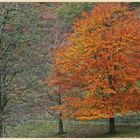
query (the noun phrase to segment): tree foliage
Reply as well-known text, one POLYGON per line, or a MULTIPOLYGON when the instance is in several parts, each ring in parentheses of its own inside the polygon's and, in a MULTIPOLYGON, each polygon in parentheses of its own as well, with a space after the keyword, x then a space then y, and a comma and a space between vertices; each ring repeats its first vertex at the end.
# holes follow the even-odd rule
POLYGON ((40 25, 43 24, 39 22, 39 19, 41 19, 39 12, 35 6, 23 3, 1 3, 0 6, 1 8, 0 15, 0 128, 0 135, 2 135, 2 122, 8 119, 10 109, 14 110, 13 103, 16 107, 16 103, 19 103, 19 100, 23 97, 21 96, 22 92, 21 90, 23 89, 25 85, 21 84, 23 80, 22 73, 24 72, 26 63, 25 59, 29 57, 27 53, 28 47, 34 46, 40 43, 40 42, 43 38, 42 37, 43 34, 40 31, 40 25), (21 79, 22 76, 22 81, 21 79))
POLYGON ((56 56, 55 61, 54 67, 55 75, 51 82, 52 85, 61 85, 63 92, 68 92, 78 88, 80 93, 77 97, 72 96, 71 98, 67 98, 67 101, 65 105, 60 108, 69 116, 82 120, 89 120, 99 118, 112 118, 117 113, 125 114, 131 112, 139 111, 140 93, 138 88, 137 83, 140 77, 140 47, 139 49, 140 41, 140 34, 139 30, 140 26, 140 20, 137 16, 137 13, 129 10, 128 4, 123 5, 119 3, 101 3, 96 6, 94 10, 89 14, 85 12, 82 14, 83 18, 74 22, 73 31, 70 35, 68 39, 67 45, 64 45, 57 49, 55 55, 56 56))

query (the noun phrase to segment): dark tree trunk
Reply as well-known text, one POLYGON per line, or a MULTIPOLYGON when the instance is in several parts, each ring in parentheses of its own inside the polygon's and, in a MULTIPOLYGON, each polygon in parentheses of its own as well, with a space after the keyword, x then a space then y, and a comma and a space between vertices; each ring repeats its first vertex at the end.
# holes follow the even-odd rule
POLYGON ((109 133, 112 134, 116 132, 115 125, 115 118, 109 118, 109 133))
POLYGON ((63 127, 63 122, 61 118, 59 120, 59 130, 58 134, 64 134, 65 133, 63 127))
MULTIPOLYGON (((58 134, 65 134, 63 127, 62 113, 63 112, 60 112, 59 117, 59 130, 58 134)), ((58 104, 61 105, 62 105, 62 98, 61 94, 58 94, 58 104)))
POLYGON ((0 119, 0 137, 2 137, 3 132, 3 128, 2 119, 0 119))

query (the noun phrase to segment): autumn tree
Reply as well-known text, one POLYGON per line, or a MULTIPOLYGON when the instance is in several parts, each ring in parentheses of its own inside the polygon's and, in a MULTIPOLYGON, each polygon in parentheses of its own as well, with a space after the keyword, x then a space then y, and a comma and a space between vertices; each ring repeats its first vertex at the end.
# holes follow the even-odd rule
MULTIPOLYGON (((82 14, 83 18, 74 22, 73 31, 68 38, 67 45, 63 45, 58 49, 56 51, 55 56, 55 60, 54 69, 63 75, 63 77, 67 77, 63 83, 56 83, 59 85, 65 90, 65 92, 78 88, 80 89, 80 96, 68 98, 64 106, 61 106, 67 115, 67 116, 82 120, 89 120, 101 118, 109 118, 110 126, 109 132, 114 134, 115 130, 115 113, 126 114, 132 112, 136 112, 140 110, 140 93, 138 88, 137 83, 140 77, 140 29, 140 20, 137 15, 137 11, 130 11, 128 4, 114 3, 101 3, 96 6, 89 14, 85 12, 82 14), (70 114, 68 113, 73 112, 70 114)), ((57 75, 56 79, 59 77, 57 75)))

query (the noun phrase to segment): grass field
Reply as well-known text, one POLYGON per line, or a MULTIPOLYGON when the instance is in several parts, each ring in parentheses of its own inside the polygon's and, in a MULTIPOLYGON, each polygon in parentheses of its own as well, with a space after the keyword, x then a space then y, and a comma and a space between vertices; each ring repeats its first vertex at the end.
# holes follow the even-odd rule
POLYGON ((116 127, 117 131, 116 134, 111 135, 107 133, 108 131, 108 125, 105 124, 105 125, 98 124, 91 121, 91 123, 89 122, 80 122, 82 123, 76 122, 65 122, 64 128, 66 132, 66 134, 60 135, 57 134, 57 122, 55 121, 47 121, 49 122, 31 123, 25 125, 21 125, 13 127, 8 127, 7 130, 7 137, 14 137, 19 138, 24 137, 37 138, 42 137, 40 138, 51 137, 49 138, 53 137, 70 138, 92 138, 98 137, 96 138, 113 137, 121 138, 124 137, 140 137, 140 126, 131 125, 117 125, 116 127))

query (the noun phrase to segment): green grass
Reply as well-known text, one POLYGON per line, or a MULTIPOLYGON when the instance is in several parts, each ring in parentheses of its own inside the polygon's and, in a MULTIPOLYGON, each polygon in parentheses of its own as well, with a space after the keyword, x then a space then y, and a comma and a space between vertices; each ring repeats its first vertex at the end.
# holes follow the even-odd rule
POLYGON ((50 121, 52 122, 47 121, 49 122, 41 123, 32 123, 24 125, 20 125, 15 127, 8 127, 7 132, 7 137, 12 137, 10 138, 15 137, 21 138, 24 137, 30 137, 35 138, 40 137, 44 138, 42 137, 53 137, 51 136, 56 135, 57 131, 56 126, 56 122, 50 121))
POLYGON ((40 138, 51 137, 49 138, 53 137, 70 138, 88 138, 103 137, 101 138, 108 137, 130 137, 140 137, 140 126, 137 126, 137 127, 134 125, 130 126, 126 125, 121 125, 123 126, 118 125, 116 126, 116 130, 117 130, 116 134, 111 135, 107 133, 108 131, 108 126, 107 124, 103 124, 93 121, 87 122, 73 121, 65 122, 64 128, 66 132, 66 134, 61 135, 57 135, 58 131, 57 121, 48 121, 46 122, 30 123, 25 125, 21 125, 13 127, 7 127, 7 137, 14 138, 20 138, 24 137, 37 138, 42 137, 40 138))
POLYGON ((112 134, 108 134, 108 126, 104 125, 96 125, 90 124, 92 125, 86 124, 82 124, 80 125, 81 124, 77 125, 69 126, 70 129, 66 130, 68 131, 68 134, 61 137, 69 137, 86 138, 96 138, 94 137, 98 138, 113 137, 119 138, 124 137, 140 137, 140 126, 132 126, 122 125, 124 126, 117 125, 116 128, 117 131, 116 134, 110 135, 112 134))
POLYGON ((125 128, 122 127, 118 130, 120 131, 118 131, 114 134, 105 134, 101 136, 103 137, 106 138, 104 137, 109 137, 124 138, 128 137, 131 138, 139 138, 140 136, 140 126, 138 127, 131 127, 133 126, 125 128))

